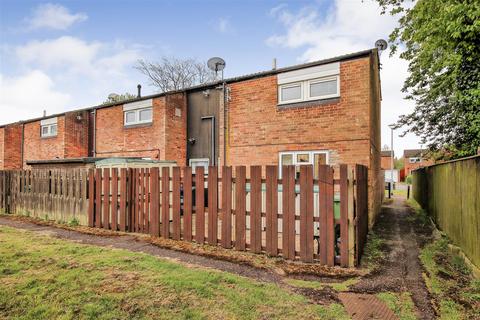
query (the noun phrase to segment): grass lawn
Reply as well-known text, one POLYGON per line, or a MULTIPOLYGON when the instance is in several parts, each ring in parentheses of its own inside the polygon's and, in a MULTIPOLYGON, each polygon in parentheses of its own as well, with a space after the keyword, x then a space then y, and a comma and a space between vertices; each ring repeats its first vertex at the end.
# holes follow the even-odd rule
POLYGON ((142 319, 146 318, 167 319, 348 319, 343 307, 337 303, 328 306, 314 305, 303 296, 293 293, 285 288, 218 271, 186 266, 144 254, 79 244, 31 232, 0 226, 0 319, 142 319))

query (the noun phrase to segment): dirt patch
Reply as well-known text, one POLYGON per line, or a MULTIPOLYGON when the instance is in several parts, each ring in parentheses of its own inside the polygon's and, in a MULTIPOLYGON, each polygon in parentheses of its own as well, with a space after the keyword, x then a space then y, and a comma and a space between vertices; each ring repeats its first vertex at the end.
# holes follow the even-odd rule
POLYGON ((354 320, 374 319, 391 320, 395 320, 399 318, 388 308, 386 304, 381 301, 374 295, 369 294, 347 293, 340 293, 339 297, 341 301, 344 305, 348 313, 352 318, 354 320))
POLYGON ((421 226, 417 226, 420 222, 413 218, 414 213, 412 209, 406 205, 402 199, 394 198, 390 205, 384 206, 375 226, 373 230, 377 235, 385 240, 384 251, 384 259, 376 270, 370 274, 366 276, 356 284, 350 287, 350 291, 358 293, 403 292, 410 292, 418 313, 422 319, 435 319, 435 311, 431 303, 432 298, 424 282, 422 275, 424 271, 423 267, 419 259, 420 248, 430 236, 431 229, 421 226))
POLYGON ((291 290, 306 297, 312 302, 316 304, 323 305, 328 305, 332 303, 341 303, 336 291, 329 287, 321 288, 323 289, 303 288, 296 287, 291 290))

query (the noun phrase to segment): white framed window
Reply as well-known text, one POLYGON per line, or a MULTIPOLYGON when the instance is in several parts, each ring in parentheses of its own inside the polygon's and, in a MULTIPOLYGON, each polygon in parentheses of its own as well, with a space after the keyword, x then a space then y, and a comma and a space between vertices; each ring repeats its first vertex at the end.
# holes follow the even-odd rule
POLYGON ((278 104, 284 104, 333 98, 340 96, 340 63, 331 63, 329 64, 316 66, 290 71, 278 74, 277 78, 278 92, 278 104))
POLYGON ((152 107, 147 107, 149 108, 136 109, 134 110, 124 111, 124 124, 127 125, 133 125, 138 124, 151 123, 152 121, 152 107))
POLYGON ((57 119, 55 116, 54 118, 44 119, 40 121, 40 136, 43 137, 53 137, 57 136, 57 119))
POLYGON ((300 170, 300 166, 305 165, 314 165, 314 177, 317 178, 318 174, 318 164, 329 164, 329 152, 317 150, 318 151, 288 151, 279 153, 279 175, 281 179, 281 170, 282 166, 287 165, 295 165, 297 178, 299 177, 300 170))
POLYGON ((421 162, 421 158, 417 157, 412 157, 410 158, 409 159, 409 163, 417 163, 421 162))
POLYGON ((204 167, 204 173, 208 175, 209 158, 191 158, 193 159, 189 159, 189 165, 192 169, 192 173, 195 174, 195 168, 198 167, 204 167))

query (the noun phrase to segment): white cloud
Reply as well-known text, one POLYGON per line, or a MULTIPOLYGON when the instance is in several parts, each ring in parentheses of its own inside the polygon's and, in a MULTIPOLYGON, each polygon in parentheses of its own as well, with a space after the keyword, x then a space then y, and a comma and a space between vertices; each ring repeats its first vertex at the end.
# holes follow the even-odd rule
MULTIPOLYGON (((377 39, 386 38, 396 24, 396 19, 388 15, 381 15, 377 2, 370 0, 361 1, 338 0, 325 12, 321 12, 315 7, 305 7, 297 12, 292 12, 284 6, 275 7, 270 12, 285 28, 285 33, 273 35, 266 40, 268 45, 293 49, 305 49, 298 60, 302 62, 328 58, 374 47, 374 43, 377 39)), ((407 63, 396 55, 390 58, 387 50, 381 57, 382 68, 381 72, 382 90, 382 146, 390 143, 390 130, 387 125, 396 121, 399 115, 410 112, 413 108, 412 102, 404 100, 401 90, 403 82, 407 75, 407 63)), ((401 155, 404 149, 417 147, 419 139, 411 134, 403 138, 398 137, 400 130, 396 134, 394 146, 397 155, 401 155)))
POLYGON ((44 4, 40 4, 34 11, 32 16, 27 19, 28 29, 32 30, 37 29, 45 28, 49 29, 64 30, 68 28, 75 23, 84 21, 89 17, 84 13, 79 13, 73 14, 66 8, 57 4, 48 3, 44 4))
POLYGON ((25 119, 42 116, 43 110, 47 110, 48 114, 63 112, 65 106, 71 103, 71 95, 56 90, 56 85, 50 77, 41 71, 34 70, 23 75, 16 77, 5 77, 0 73, 0 97, 1 123, 3 124, 25 119))
MULTIPOLYGON (((146 84, 146 79, 132 67, 137 60, 148 53, 148 48, 136 44, 117 41, 108 42, 86 41, 76 37, 64 36, 58 38, 39 41, 31 41, 19 46, 10 46, 3 57, 8 63, 10 68, 16 71, 7 78, 5 68, 2 72, 0 107, 2 111, 0 115, 0 123, 6 123, 41 116, 42 110, 47 109, 48 114, 96 105, 104 101, 110 93, 136 92, 137 83, 146 84), (8 114, 2 110, 12 110, 8 114)), ((144 85, 143 95, 152 92, 144 85)))
POLYGON ((52 70, 59 70, 73 74, 87 75, 91 77, 106 77, 112 74, 125 74, 126 69, 130 68, 141 56, 139 51, 135 45, 127 46, 120 43, 87 42, 78 38, 67 36, 63 36, 55 39, 40 41, 32 41, 22 46, 16 48, 16 55, 21 62, 25 64, 52 70))

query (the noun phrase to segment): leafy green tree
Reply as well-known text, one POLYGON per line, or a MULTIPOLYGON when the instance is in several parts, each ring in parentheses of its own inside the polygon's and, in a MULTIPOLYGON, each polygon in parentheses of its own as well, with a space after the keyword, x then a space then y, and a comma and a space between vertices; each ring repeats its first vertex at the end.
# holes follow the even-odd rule
POLYGON ((421 137, 423 143, 427 143, 432 151, 440 152, 443 158, 456 158, 475 154, 480 144, 480 0, 419 0, 413 2, 409 0, 377 0, 383 11, 399 17, 398 25, 389 36, 393 55, 398 49, 401 57, 409 62, 409 75, 404 84, 402 91, 406 93, 406 98, 415 101, 416 106, 412 113, 401 116, 396 128, 405 127, 405 133, 411 132, 421 137))
POLYGON ((402 157, 400 158, 395 158, 394 161, 394 168, 400 170, 404 168, 404 158, 402 157))
POLYGON ((123 94, 115 94, 113 93, 108 96, 107 100, 106 100, 101 104, 107 104, 120 102, 128 100, 135 99, 137 96, 127 92, 123 94))

